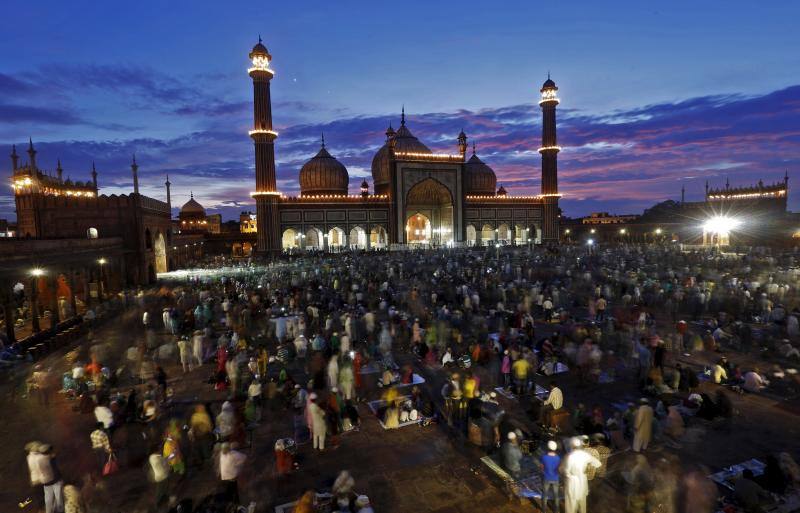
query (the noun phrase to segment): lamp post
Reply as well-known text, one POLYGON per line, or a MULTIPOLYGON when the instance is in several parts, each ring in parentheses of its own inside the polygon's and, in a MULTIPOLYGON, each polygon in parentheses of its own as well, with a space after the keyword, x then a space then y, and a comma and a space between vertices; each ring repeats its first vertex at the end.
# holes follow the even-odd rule
POLYGON ((104 279, 104 266, 108 261, 104 258, 100 258, 97 262, 99 265, 99 275, 98 292, 99 298, 102 302, 105 298, 105 289, 103 281, 104 279))
POLYGON ((44 270, 40 268, 35 268, 30 271, 31 279, 31 303, 32 329, 33 333, 39 333, 40 331, 39 315, 38 296, 38 286, 39 278, 44 275, 44 270))

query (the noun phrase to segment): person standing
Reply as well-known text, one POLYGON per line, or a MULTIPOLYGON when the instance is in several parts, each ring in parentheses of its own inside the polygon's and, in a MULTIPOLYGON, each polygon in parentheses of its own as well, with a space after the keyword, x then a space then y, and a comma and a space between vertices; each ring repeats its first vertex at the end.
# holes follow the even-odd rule
POLYGON ((64 507, 63 490, 64 484, 57 466, 54 454, 50 445, 37 442, 32 442, 26 445, 26 449, 29 453, 27 457, 27 462, 29 467, 31 483, 35 486, 40 484, 43 485, 43 489, 46 513, 64 513, 64 507))
POLYGON ((153 452, 148 459, 148 478, 153 483, 155 488, 154 494, 154 504, 156 511, 163 500, 166 498, 168 490, 168 480, 170 473, 170 467, 166 460, 159 452, 153 452))
POLYGON ((540 462, 542 467, 543 475, 542 502, 542 512, 546 513, 547 509, 548 495, 552 497, 555 503, 555 512, 560 513, 559 482, 560 479, 559 472, 561 464, 561 458, 557 452, 557 442, 552 440, 547 443, 547 452, 541 457, 540 462))
POLYGON ((588 481, 586 473, 587 467, 591 466, 598 469, 601 465, 601 462, 582 449, 582 441, 578 438, 574 438, 572 442, 573 450, 566 458, 564 465, 565 485, 565 513, 586 513, 586 499, 589 493, 588 481))
POLYGON ((318 399, 316 394, 313 393, 309 396, 310 402, 308 407, 310 412, 312 434, 313 438, 313 448, 321 451, 324 450, 325 443, 325 439, 327 432, 327 428, 324 409, 317 404, 318 399))
POLYGON ((242 468, 246 459, 246 455, 236 450, 235 446, 226 442, 221 445, 219 464, 220 479, 223 484, 224 493, 227 500, 232 503, 238 505, 240 501, 238 487, 238 478, 242 468))
POLYGON ((633 451, 638 452, 646 450, 651 439, 652 433, 652 428, 654 412, 647 399, 643 398, 640 401, 641 405, 636 412, 634 420, 634 430, 633 451))
POLYGON ((105 465, 111 455, 112 451, 108 436, 104 429, 104 424, 101 422, 97 422, 94 430, 90 435, 90 440, 98 463, 99 471, 102 474, 105 465))
POLYGON ((521 468, 521 463, 523 456, 517 440, 517 436, 515 432, 512 431, 507 434, 507 441, 503 444, 502 453, 503 464, 506 470, 516 479, 520 478, 521 468))
POLYGON ((178 340, 177 344, 179 351, 179 356, 183 371, 185 374, 187 371, 187 367, 190 372, 192 369, 192 365, 191 360, 189 354, 188 341, 186 337, 182 337, 178 340))

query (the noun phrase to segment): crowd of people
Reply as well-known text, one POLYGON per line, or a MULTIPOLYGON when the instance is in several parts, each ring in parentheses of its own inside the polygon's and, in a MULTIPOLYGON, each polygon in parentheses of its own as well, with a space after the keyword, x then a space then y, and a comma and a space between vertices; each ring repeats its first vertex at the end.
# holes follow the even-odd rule
MULTIPOLYGON (((439 420, 449 435, 471 437, 470 428, 484 418, 490 433, 477 438, 515 480, 540 475, 542 507, 564 503, 566 513, 585 512, 590 480, 605 479, 610 457, 630 450, 637 455, 620 474, 631 508, 698 513, 711 512, 719 494, 698 467, 678 473, 675 461, 654 463, 648 456, 654 444, 668 448, 679 446, 688 425, 703 420, 729 425, 735 415, 732 394, 795 394, 798 383, 791 367, 798 358, 800 302, 795 254, 755 252, 744 255, 684 251, 672 246, 627 245, 587 251, 585 247, 461 249, 301 255, 266 266, 240 265, 225 273, 191 273, 181 281, 164 281, 156 292, 132 294, 128 301, 142 316, 120 361, 90 343, 86 361, 74 361, 62 377, 61 389, 78 413, 93 414, 96 421, 86 435, 87 453, 94 453, 91 483, 143 464, 152 487, 152 509, 186 507, 180 484, 190 472, 216 472, 220 490, 193 507, 206 512, 232 504, 256 507, 261 499, 238 489, 242 474, 256 464, 245 449, 253 443, 251 433, 276 416, 291 416, 293 431, 274 441, 274 476, 303 472, 295 457, 299 451, 330 451, 345 433, 358 430, 365 410, 361 401, 381 394, 365 381, 368 369, 376 369, 383 387, 380 419, 388 429, 425 419, 439 420), (202 373, 205 390, 222 402, 194 402, 178 396, 183 377, 202 373), (652 465, 665 465, 674 482, 656 481, 652 465), (423 368, 428 381, 415 385, 414 371, 423 368), (603 386, 615 387, 615 397, 599 393, 603 386), (696 355, 715 355, 712 363, 696 355), (577 397, 592 400, 589 409, 577 397)), ((72 501, 74 511, 105 511, 92 503, 91 488, 59 474, 53 446, 34 440, 26 446, 31 483, 43 486, 47 513, 61 511, 72 501)), ((369 497, 355 493, 349 474, 340 475, 333 512, 372 513, 369 497)), ((31 389, 45 406, 52 400, 44 368, 35 368, 31 389)), ((793 457, 785 452, 778 467, 789 489, 799 484, 793 457)), ((298 497, 295 513, 310 513, 320 506, 319 489, 298 497)), ((736 486, 736 496, 761 497, 746 486, 736 486)), ((744 511, 753 511, 748 498, 739 500, 744 511)))

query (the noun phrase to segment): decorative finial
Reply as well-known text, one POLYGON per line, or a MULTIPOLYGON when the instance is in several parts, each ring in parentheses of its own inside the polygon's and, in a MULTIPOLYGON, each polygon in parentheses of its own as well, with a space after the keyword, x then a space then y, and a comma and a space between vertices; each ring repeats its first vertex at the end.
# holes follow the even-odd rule
POLYGON ((405 126, 405 119, 404 104, 401 109, 401 126, 405 126))
POLYGON ((550 70, 548 70, 548 80, 549 80, 551 79, 550 70))
POLYGON ((135 155, 135 153, 133 153, 132 158, 132 163, 134 166, 137 165, 135 155))
POLYGON ((34 149, 32 141, 32 137, 29 137, 29 151, 33 151, 34 149))
POLYGON ((473 151, 473 155, 476 155, 476 144, 474 140, 473 139, 472 147, 473 151))
POLYGON ((15 145, 12 145, 12 157, 15 156, 17 156, 16 149, 15 145))
POLYGON ((325 146, 324 131, 321 135, 321 146, 324 150, 325 146))
POLYGON ((57 170, 62 168, 60 160, 60 158, 58 158, 57 161, 57 168, 56 168, 57 170))
POLYGON ((190 191, 190 199, 193 199, 193 191, 190 191))
POLYGON ((166 180, 165 184, 170 185, 168 174, 167 172, 166 176, 166 180))
POLYGON ((258 43, 262 43, 262 39, 260 33, 258 36, 258 43))

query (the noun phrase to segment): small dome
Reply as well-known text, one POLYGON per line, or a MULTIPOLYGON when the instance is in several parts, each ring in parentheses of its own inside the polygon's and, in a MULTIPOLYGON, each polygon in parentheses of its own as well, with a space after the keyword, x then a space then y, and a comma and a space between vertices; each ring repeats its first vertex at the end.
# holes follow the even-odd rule
POLYGON ((556 90, 558 89, 554 81, 548 75, 548 79, 544 82, 542 87, 541 90, 542 91, 550 89, 554 89, 556 90))
POLYGON ((506 196, 507 194, 507 192, 505 188, 501 185, 497 191, 497 195, 500 196, 506 196))
POLYGON ((495 190, 497 182, 496 175, 492 169, 473 153, 472 157, 465 163, 464 182, 465 193, 471 195, 495 195, 495 190))
POLYGON ((253 48, 249 55, 251 59, 257 55, 266 56, 271 61, 271 56, 266 48, 263 44, 259 36, 259 41, 253 48))
POLYGON ((181 207, 180 214, 196 215, 200 215, 205 216, 205 211, 204 207, 195 200, 192 196, 188 202, 187 202, 181 207))
POLYGON ((301 195, 328 194, 346 195, 348 193, 349 177, 346 167, 328 153, 323 145, 316 155, 302 166, 299 176, 301 195))

